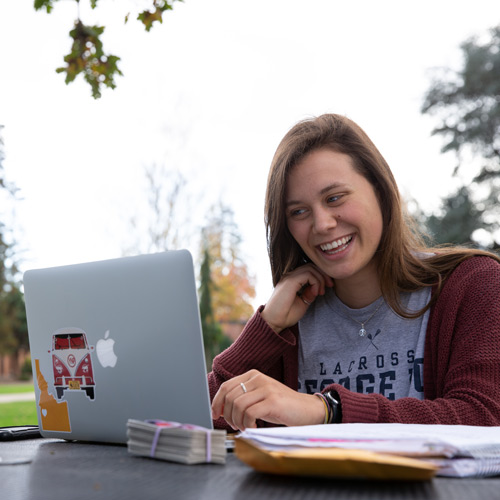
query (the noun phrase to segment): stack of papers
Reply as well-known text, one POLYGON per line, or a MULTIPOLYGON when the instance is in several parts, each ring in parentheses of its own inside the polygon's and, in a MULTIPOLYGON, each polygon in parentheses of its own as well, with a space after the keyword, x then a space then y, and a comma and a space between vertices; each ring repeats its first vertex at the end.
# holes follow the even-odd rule
POLYGON ((129 419, 127 423, 127 447, 131 454, 187 464, 213 463, 224 464, 226 457, 226 449, 225 445, 226 431, 206 429, 202 427, 186 424, 180 424, 175 422, 155 421, 142 421, 129 419))
POLYGON ((262 429, 248 429, 237 437, 273 457, 286 457, 297 456, 317 458, 328 453, 332 456, 340 456, 339 451, 362 452, 359 459, 368 460, 366 453, 370 453, 379 460, 381 456, 402 457, 412 459, 415 465, 420 464, 432 465, 436 467, 435 475, 451 477, 482 477, 500 475, 500 428, 452 425, 386 424, 338 424, 297 427, 289 427, 262 429))

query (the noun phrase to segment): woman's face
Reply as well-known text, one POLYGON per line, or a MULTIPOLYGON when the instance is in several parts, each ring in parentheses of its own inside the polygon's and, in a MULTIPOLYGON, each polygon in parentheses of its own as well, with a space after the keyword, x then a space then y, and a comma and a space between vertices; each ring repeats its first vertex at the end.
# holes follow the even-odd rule
POLYGON ((344 280, 368 284, 366 280, 378 280, 374 256, 381 238, 383 227, 382 213, 373 187, 367 180, 354 169, 351 158, 347 155, 327 149, 320 149, 307 154, 291 171, 288 178, 286 197, 286 211, 288 228, 294 238, 311 261, 324 272, 335 279, 337 286, 344 280))

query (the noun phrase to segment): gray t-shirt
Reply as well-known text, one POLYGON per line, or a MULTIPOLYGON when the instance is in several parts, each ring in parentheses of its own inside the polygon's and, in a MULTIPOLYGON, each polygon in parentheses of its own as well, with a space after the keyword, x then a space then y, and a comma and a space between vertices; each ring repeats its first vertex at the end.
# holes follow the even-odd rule
MULTIPOLYGON (((317 298, 299 322, 299 391, 306 393, 319 392, 332 383, 337 383, 354 392, 366 394, 379 393, 392 400, 410 396, 423 400, 423 360, 425 336, 430 311, 415 319, 405 319, 399 316, 390 309, 382 297, 363 309, 350 309, 338 299, 333 289, 328 289, 325 295, 317 298), (361 323, 364 323, 365 335, 360 337, 361 323)), ((415 292, 402 294, 402 301, 408 311, 416 311, 424 307, 430 299, 430 287, 415 292)))

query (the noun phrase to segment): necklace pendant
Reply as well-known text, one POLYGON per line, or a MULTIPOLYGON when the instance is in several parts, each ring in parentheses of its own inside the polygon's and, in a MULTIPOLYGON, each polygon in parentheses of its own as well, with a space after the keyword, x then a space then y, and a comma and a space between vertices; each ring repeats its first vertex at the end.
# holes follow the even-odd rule
POLYGON ((359 336, 362 337, 366 336, 367 332, 364 327, 363 325, 362 327, 359 331, 359 336))

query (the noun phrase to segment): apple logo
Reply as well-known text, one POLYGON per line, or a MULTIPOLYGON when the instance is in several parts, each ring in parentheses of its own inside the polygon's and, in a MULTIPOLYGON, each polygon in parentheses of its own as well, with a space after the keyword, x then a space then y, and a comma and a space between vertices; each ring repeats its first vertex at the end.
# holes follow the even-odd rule
POLYGON ((110 330, 107 330, 105 334, 104 339, 99 339, 96 344, 96 351, 98 359, 100 363, 103 367, 114 367, 117 361, 117 357, 114 351, 114 345, 115 341, 109 337, 110 330))

